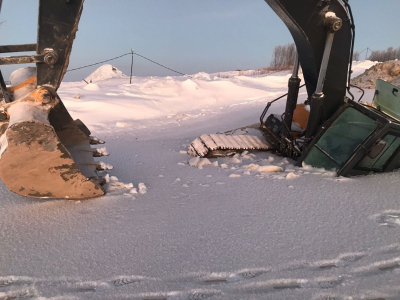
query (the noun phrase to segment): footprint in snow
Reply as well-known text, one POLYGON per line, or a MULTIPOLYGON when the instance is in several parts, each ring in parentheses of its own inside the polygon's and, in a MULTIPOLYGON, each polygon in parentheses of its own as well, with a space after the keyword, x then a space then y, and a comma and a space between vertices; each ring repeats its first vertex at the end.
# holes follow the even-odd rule
POLYGON ((371 216, 373 217, 370 217, 382 226, 384 226, 393 227, 400 226, 400 211, 385 211, 385 212, 371 216))
POLYGON ((133 283, 141 282, 146 278, 135 276, 121 276, 113 280, 112 281, 112 282, 115 287, 119 287, 133 283))
POLYGON ((27 277, 20 277, 12 276, 8 276, 6 277, 0 277, 0 287, 16 286, 19 285, 31 284, 35 281, 33 278, 27 277))
POLYGON ((377 275, 393 271, 400 268, 400 257, 398 257, 388 260, 379 261, 371 264, 353 269, 352 272, 354 274, 365 276, 377 275))

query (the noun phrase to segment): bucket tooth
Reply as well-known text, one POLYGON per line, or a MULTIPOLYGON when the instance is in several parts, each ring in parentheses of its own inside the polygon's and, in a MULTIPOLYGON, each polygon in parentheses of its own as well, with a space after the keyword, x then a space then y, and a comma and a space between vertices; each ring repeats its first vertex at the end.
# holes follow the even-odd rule
POLYGON ((101 140, 98 138, 93 136, 89 136, 90 140, 90 144, 92 145, 105 144, 105 141, 101 140))
POLYGON ((96 170, 100 171, 111 170, 114 168, 112 165, 106 164, 102 162, 99 162, 96 166, 96 170))
POLYGON ((90 163, 84 164, 89 167, 94 167, 96 171, 100 171, 113 170, 114 167, 111 165, 107 164, 103 162, 98 162, 100 163, 90 163))
POLYGON ((109 156, 109 154, 106 150, 105 148, 96 148, 98 149, 94 149, 96 150, 91 153, 93 153, 93 157, 96 157, 109 156))

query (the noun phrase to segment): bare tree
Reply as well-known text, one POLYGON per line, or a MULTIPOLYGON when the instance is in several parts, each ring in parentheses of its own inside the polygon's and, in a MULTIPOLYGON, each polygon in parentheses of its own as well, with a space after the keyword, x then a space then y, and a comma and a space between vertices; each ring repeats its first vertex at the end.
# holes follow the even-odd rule
POLYGON ((294 60, 296 56, 296 48, 294 43, 293 43, 282 46, 277 46, 274 48, 272 62, 271 60, 270 66, 271 68, 276 69, 289 69, 293 64, 294 60))
POLYGON ((400 47, 399 47, 395 49, 392 47, 390 47, 386 50, 381 50, 383 51, 376 50, 378 51, 372 51, 372 52, 368 59, 372 61, 376 61, 383 62, 391 60, 400 59, 400 47))

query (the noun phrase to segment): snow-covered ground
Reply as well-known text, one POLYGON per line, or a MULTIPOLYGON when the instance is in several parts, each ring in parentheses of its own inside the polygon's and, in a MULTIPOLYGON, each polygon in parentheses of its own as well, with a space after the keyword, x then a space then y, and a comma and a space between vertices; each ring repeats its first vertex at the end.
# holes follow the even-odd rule
MULTIPOLYGON (((399 189, 400 172, 353 178, 337 178, 325 170, 297 168, 289 161, 267 152, 244 153, 235 157, 205 160, 189 164, 190 158, 185 152, 189 143, 200 134, 221 132, 256 123, 267 102, 286 92, 288 72, 256 76, 237 76, 222 78, 202 73, 192 77, 134 78, 130 86, 128 77, 114 72, 109 66, 90 77, 92 83, 64 83, 58 93, 74 117, 82 119, 95 135, 107 141, 107 151, 112 154, 102 160, 115 167, 109 174, 127 184, 128 189, 114 190, 104 197, 86 201, 42 201, 20 197, 10 192, 1 184, 0 219, 0 299, 34 298, 39 299, 340 299, 400 299, 400 219, 399 189), (136 189, 141 181, 147 188, 147 193, 130 194, 131 182, 136 189)), ((355 75, 373 64, 366 62, 354 65, 355 75)), ((284 99, 271 108, 271 112, 281 112, 285 103, 284 99)), ((368 90, 365 98, 371 100, 374 91, 368 90)), ((305 100, 305 90, 300 97, 305 100)))

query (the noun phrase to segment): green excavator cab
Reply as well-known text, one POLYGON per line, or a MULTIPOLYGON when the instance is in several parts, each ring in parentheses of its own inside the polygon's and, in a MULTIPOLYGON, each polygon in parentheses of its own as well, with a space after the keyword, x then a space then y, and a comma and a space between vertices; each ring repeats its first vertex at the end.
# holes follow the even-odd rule
POLYGON ((388 172, 400 167, 400 101, 398 93, 398 88, 382 80, 378 80, 373 105, 363 104, 348 100, 339 111, 328 120, 321 130, 313 140, 299 161, 299 165, 308 165, 334 171, 339 175, 346 176, 362 175, 372 172, 388 172))

